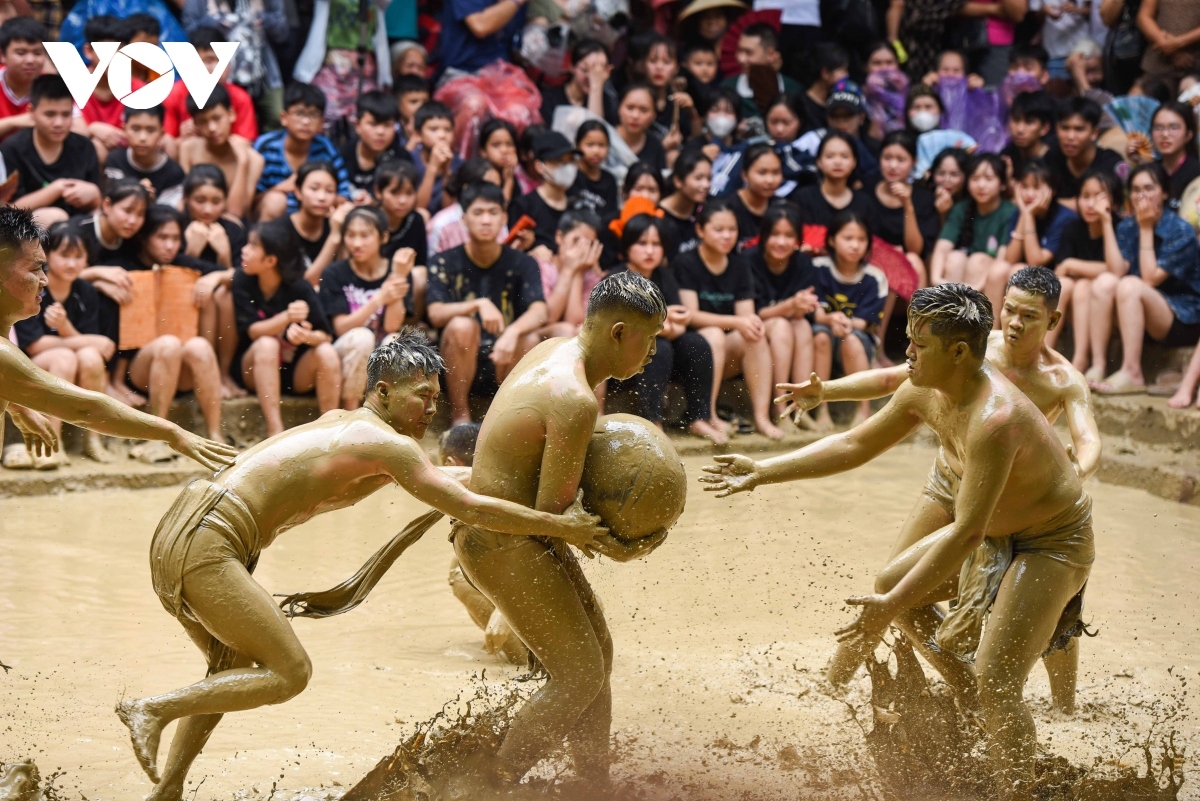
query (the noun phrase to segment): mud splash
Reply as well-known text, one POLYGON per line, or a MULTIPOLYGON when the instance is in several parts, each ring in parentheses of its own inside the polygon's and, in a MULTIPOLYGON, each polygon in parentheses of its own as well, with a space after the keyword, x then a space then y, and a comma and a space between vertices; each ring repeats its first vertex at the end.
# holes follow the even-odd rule
POLYGON ((46 786, 42 788, 40 770, 31 759, 26 761, 8 764, 0 763, 0 801, 62 801, 54 785, 54 781, 63 774, 57 772, 48 777, 46 786))

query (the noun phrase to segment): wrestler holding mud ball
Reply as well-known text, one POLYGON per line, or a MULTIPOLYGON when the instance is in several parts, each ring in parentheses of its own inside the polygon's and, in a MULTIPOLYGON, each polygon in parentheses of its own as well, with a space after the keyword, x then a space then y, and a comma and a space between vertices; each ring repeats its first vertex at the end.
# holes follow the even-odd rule
POLYGON ((465 523, 498 532, 530 534, 567 542, 590 552, 608 533, 571 496, 548 512, 470 492, 458 482, 468 471, 452 473, 433 466, 419 443, 435 413, 443 361, 421 333, 409 327, 369 356, 365 405, 354 411, 334 411, 314 422, 280 433, 240 455, 235 463, 209 480, 195 480, 182 492, 162 520, 151 544, 151 576, 156 593, 208 659, 208 677, 194 684, 159 696, 119 703, 117 713, 130 730, 135 756, 157 786, 148 798, 154 801, 180 801, 187 771, 224 713, 284 702, 304 690, 311 673, 310 660, 275 600, 251 575, 260 554, 281 533, 322 513, 353 505, 388 484, 396 483, 424 503, 465 523), (156 765, 163 727, 175 719, 179 722, 161 779, 156 765))
MULTIPOLYGON (((1034 720, 1021 695, 1029 673, 1049 644, 1065 607, 1086 582, 1094 559, 1091 505, 1074 464, 1042 411, 984 357, 993 319, 989 302, 979 291, 957 283, 917 290, 909 309, 908 382, 900 387, 885 408, 861 425, 786 455, 758 462, 744 456, 718 456, 700 480, 720 496, 749 491, 762 484, 828 476, 860 466, 907 438, 925 423, 941 440, 954 506, 954 520, 897 555, 876 578, 876 593, 846 601, 863 609, 857 621, 838 632, 839 640, 865 658, 894 620, 912 634, 913 645, 927 652, 926 642, 936 634, 913 613, 957 596, 959 568, 986 539, 1011 539, 1013 558, 1002 579, 975 659, 980 718, 989 740, 988 756, 999 799, 1029 798, 1036 742, 1034 720)), ((972 688, 958 686, 960 697, 972 688)))
POLYGON ((180 454, 191 458, 213 472, 231 463, 237 452, 231 447, 199 437, 166 420, 139 412, 103 394, 78 388, 37 367, 8 337, 14 323, 39 314, 42 294, 49 283, 45 273, 46 259, 42 243, 46 234, 35 222, 29 210, 0 206, 0 432, 5 410, 9 412, 31 451, 48 456, 59 449, 58 439, 41 413, 89 430, 115 437, 164 441, 180 454))

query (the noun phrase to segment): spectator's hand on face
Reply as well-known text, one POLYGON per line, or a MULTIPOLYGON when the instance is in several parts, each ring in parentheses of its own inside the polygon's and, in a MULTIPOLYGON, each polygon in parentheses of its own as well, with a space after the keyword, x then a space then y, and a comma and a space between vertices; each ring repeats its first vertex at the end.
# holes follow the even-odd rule
POLYGON ((453 159, 453 150, 449 144, 440 142, 433 147, 430 153, 430 166, 434 171, 449 172, 453 159))
POLYGON ((354 207, 353 201, 347 200, 343 200, 343 202, 331 212, 329 220, 330 221, 331 231, 341 232, 345 220, 348 214, 354 207))
MULTIPOLYGON (((180 124, 179 129, 179 138, 182 139, 196 135, 194 121, 189 117, 180 124)), ((230 137, 231 143, 234 137, 230 137)))
POLYGON ((217 255, 219 259, 229 259, 231 256, 231 245, 227 233, 223 227, 217 223, 213 223, 208 226, 207 241, 217 255))
POLYGON ((1107 195, 1102 195, 1097 198, 1094 209, 1104 223, 1112 224, 1111 202, 1107 195))
POLYGON ((60 329, 69 322, 64 306, 60 302, 56 302, 47 307, 44 317, 47 326, 56 330, 60 329))
POLYGON ((588 83, 588 87, 598 85, 603 86, 608 80, 612 71, 612 67, 607 58, 600 53, 594 53, 587 58, 591 60, 586 67, 586 76, 588 83))
POLYGON ((306 322, 310 311, 309 306, 306 301, 299 300, 289 303, 287 310, 287 318, 293 323, 306 322))
POLYGON ((935 207, 940 214, 944 214, 948 213, 955 203, 952 194, 945 187, 937 186, 935 193, 935 207))
POLYGON ((480 320, 481 325, 486 332, 495 336, 502 334, 505 328, 504 317, 489 298, 481 298, 478 302, 477 310, 480 320))
POLYGON ((889 193, 903 201, 911 199, 913 190, 911 185, 904 181, 897 181, 889 183, 888 187, 889 193))

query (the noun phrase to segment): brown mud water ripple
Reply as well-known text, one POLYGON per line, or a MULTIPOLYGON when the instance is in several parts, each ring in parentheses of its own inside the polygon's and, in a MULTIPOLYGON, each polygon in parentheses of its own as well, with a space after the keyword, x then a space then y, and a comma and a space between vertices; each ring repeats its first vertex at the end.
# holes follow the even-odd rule
POLYGON ((0 801, 62 801, 54 785, 55 780, 63 774, 55 773, 48 777, 46 786, 42 788, 40 773, 35 763, 31 760, 8 764, 0 763, 0 801))

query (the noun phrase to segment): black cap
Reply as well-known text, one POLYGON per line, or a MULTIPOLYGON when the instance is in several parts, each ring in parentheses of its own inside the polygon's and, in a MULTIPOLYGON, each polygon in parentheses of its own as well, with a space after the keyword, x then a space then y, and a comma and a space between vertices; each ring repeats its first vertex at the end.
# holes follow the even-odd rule
POLYGON ((578 152, 564 135, 556 131, 548 131, 537 136, 533 141, 532 150, 535 160, 546 161, 553 161, 569 154, 578 154, 578 152))

